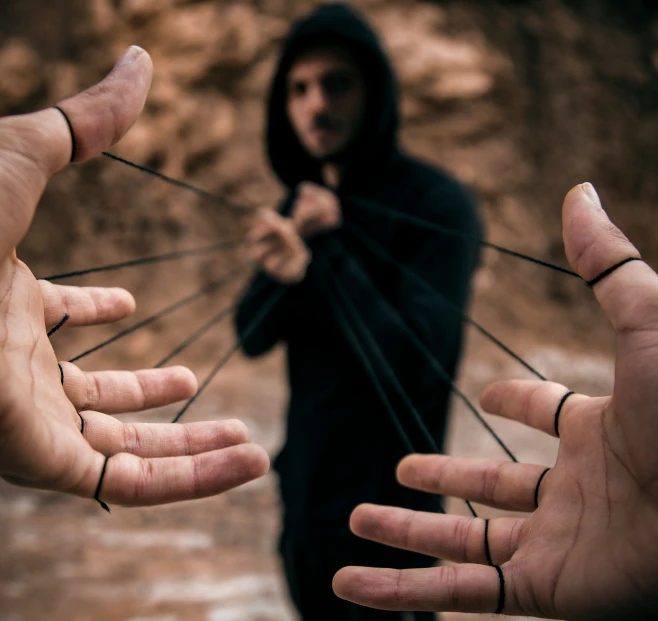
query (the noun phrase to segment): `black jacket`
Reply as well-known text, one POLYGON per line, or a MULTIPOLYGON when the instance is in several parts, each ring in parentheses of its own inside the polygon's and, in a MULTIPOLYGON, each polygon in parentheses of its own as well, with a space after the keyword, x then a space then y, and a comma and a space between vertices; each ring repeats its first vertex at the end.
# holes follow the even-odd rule
MULTIPOLYGON (((290 192, 279 209, 286 214, 294 202, 296 185, 305 180, 321 183, 320 166, 303 150, 290 126, 285 111, 285 77, 292 62, 304 47, 322 40, 340 41, 353 51, 367 79, 368 111, 361 137, 354 146, 355 157, 337 192, 347 227, 310 242, 314 257, 305 280, 288 288, 271 313, 248 337, 244 332, 261 306, 279 285, 260 273, 240 306, 235 323, 247 355, 260 356, 282 340, 288 347, 288 371, 291 393, 285 446, 274 464, 280 476, 286 527, 296 532, 330 528, 347 530, 347 516, 359 502, 395 503, 430 510, 436 505, 431 497, 404 489, 395 482, 395 465, 407 451, 361 363, 336 320, 327 295, 326 266, 342 284, 440 447, 443 439, 450 390, 403 331, 399 321, 407 322, 452 378, 459 358, 462 338, 462 319, 459 312, 467 303, 470 280, 478 259, 478 245, 458 237, 434 232, 365 208, 373 204, 426 219, 475 237, 481 236, 476 206, 471 193, 449 175, 407 156, 397 146, 398 111, 395 78, 376 36, 353 10, 341 5, 324 5, 295 27, 287 39, 269 98, 267 147, 272 167, 290 192), (429 292, 394 266, 379 259, 348 229, 353 226, 366 233, 394 257, 441 292, 450 302, 429 292), (390 313, 389 302, 403 319, 390 313)), ((416 450, 430 451, 402 398, 384 378, 383 386, 416 450)))

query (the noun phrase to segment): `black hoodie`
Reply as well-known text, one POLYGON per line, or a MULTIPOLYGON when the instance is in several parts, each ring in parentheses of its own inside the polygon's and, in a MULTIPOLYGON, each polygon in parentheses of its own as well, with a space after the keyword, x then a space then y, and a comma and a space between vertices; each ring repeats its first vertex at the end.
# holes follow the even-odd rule
MULTIPOLYGON (((273 169, 290 192, 279 209, 287 215, 295 199, 295 187, 302 181, 321 183, 320 164, 305 152, 291 128, 285 109, 287 72, 300 52, 321 42, 338 42, 349 48, 367 80, 367 120, 350 153, 350 165, 336 191, 346 223, 356 226, 452 301, 447 303, 374 255, 346 229, 316 238, 310 243, 314 257, 305 280, 288 290, 258 329, 247 335, 245 330, 264 302, 279 285, 260 274, 238 310, 236 324, 246 354, 258 357, 281 341, 287 343, 290 398, 285 446, 274 464, 280 476, 286 530, 302 536, 328 527, 347 534, 347 516, 359 502, 402 504, 420 509, 433 509, 436 501, 426 495, 401 488, 395 481, 395 465, 407 451, 369 379, 332 312, 323 271, 328 262, 371 331, 410 398, 431 431, 438 445, 442 445, 450 390, 386 309, 389 302, 439 361, 450 378, 454 376, 462 341, 462 322, 458 310, 467 304, 470 280, 478 258, 478 246, 463 239, 434 232, 364 209, 364 205, 375 204, 433 221, 476 237, 481 234, 476 206, 471 194, 452 177, 404 154, 397 146, 398 113, 397 92, 394 74, 375 34, 351 8, 341 4, 323 5, 295 26, 286 40, 268 100, 267 150, 273 169)), ((430 450, 414 421, 407 405, 385 380, 386 391, 417 451, 430 450)))

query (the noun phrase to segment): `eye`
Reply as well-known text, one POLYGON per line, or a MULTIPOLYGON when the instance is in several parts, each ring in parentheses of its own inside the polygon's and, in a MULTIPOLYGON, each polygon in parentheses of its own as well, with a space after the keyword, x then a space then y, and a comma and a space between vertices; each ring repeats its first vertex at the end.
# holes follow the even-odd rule
POLYGON ((332 72, 323 77, 322 82, 323 88, 328 96, 331 97, 342 96, 347 94, 355 87, 355 81, 350 74, 340 71, 342 72, 332 72))
POLYGON ((289 94, 295 96, 301 96, 305 94, 307 90, 307 83, 299 81, 294 81, 289 86, 289 94))

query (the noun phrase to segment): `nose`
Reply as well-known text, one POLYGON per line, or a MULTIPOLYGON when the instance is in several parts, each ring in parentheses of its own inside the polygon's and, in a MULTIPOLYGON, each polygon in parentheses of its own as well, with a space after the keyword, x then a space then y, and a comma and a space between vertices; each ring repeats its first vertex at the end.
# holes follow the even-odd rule
POLYGON ((328 99, 324 90, 320 84, 314 84, 308 91, 307 103, 310 111, 313 115, 320 114, 326 112, 328 107, 328 99))

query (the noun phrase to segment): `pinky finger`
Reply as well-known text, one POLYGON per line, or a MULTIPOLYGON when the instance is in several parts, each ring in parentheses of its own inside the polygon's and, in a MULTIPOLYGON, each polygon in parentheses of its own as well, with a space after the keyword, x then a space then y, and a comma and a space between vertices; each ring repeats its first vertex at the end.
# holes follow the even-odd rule
POLYGON ((338 597, 368 607, 385 610, 430 611, 447 611, 477 613, 511 613, 508 604, 510 598, 500 594, 505 592, 497 568, 478 565, 465 564, 431 568, 399 570, 361 567, 347 567, 340 570, 333 579, 333 589, 338 597))
POLYGON ((169 457, 144 459, 128 453, 117 454, 107 460, 105 472, 98 490, 98 498, 106 503, 127 506, 148 506, 212 496, 236 487, 264 475, 269 467, 269 458, 264 449, 256 444, 243 444, 192 456, 169 457))

